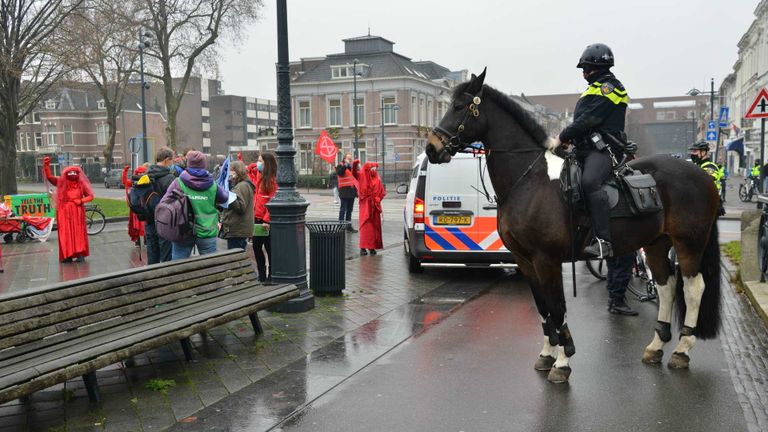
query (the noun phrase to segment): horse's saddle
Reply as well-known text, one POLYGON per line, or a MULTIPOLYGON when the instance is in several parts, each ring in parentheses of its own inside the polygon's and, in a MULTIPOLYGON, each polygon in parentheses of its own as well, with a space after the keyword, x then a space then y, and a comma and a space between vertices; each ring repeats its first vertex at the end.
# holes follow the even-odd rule
MULTIPOLYGON (((654 178, 650 175, 631 168, 625 164, 622 164, 614 170, 616 174, 609 177, 603 184, 602 189, 607 193, 612 218, 629 217, 662 211, 663 207, 654 178)), ((564 165, 560 177, 561 189, 567 202, 570 197, 575 205, 581 208, 586 208, 583 192, 581 188, 581 179, 582 167, 576 160, 572 160, 564 165)))

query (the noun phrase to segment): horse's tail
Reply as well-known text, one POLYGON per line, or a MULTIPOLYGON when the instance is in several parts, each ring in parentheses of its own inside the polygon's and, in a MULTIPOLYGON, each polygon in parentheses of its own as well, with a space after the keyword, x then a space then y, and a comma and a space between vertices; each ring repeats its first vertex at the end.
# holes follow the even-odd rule
MULTIPOLYGON (((712 225, 708 242, 701 259, 700 270, 705 286, 700 305, 695 334, 698 339, 711 339, 717 336, 721 322, 720 309, 721 294, 720 290, 721 274, 720 251, 718 239, 718 233, 717 220, 712 225)), ((682 275, 678 274, 676 286, 676 302, 679 326, 683 327, 686 309, 682 275)))

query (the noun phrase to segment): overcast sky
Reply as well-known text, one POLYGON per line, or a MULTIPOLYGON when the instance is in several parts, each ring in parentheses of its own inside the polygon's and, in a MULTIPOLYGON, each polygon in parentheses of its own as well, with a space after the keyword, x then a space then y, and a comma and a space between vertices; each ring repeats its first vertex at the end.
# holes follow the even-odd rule
MULTIPOLYGON (((715 78, 716 89, 737 60, 737 43, 752 23, 758 0, 527 0, 386 0, 288 0, 289 53, 291 61, 343 52, 342 39, 371 33, 394 41, 394 51, 415 60, 431 60, 452 70, 466 69, 476 74, 488 65, 486 83, 508 93, 549 94, 582 92, 585 83, 575 65, 585 46, 594 42, 604 42, 613 49, 616 65, 613 70, 629 91, 630 97, 681 96, 693 87, 708 91, 710 77, 715 78)), ((249 38, 236 47, 225 44, 219 73, 227 94, 276 99, 276 0, 264 0, 263 19, 246 32, 249 38)))

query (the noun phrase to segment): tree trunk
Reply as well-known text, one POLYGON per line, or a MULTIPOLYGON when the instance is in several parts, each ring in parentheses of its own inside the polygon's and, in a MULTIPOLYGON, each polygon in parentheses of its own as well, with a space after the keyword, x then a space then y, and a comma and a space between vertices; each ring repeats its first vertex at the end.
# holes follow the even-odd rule
POLYGON ((175 151, 177 150, 177 143, 176 139, 177 127, 177 121, 176 117, 178 112, 178 105, 174 96, 166 94, 166 103, 168 116, 166 126, 166 137, 168 146, 175 151))
MULTIPOLYGON (((114 110, 107 108, 107 122, 109 129, 109 135, 108 140, 104 149, 103 153, 105 161, 105 165, 107 169, 112 169, 113 155, 116 137, 116 116, 114 110)), ((124 149, 123 153, 124 155, 124 163, 126 162, 125 159, 126 150, 124 149)))
POLYGON ((20 80, 12 76, 3 76, 5 90, 0 96, 0 141, 0 196, 8 194, 17 194, 16 162, 17 157, 16 148, 16 137, 18 113, 18 102, 20 87, 20 80))

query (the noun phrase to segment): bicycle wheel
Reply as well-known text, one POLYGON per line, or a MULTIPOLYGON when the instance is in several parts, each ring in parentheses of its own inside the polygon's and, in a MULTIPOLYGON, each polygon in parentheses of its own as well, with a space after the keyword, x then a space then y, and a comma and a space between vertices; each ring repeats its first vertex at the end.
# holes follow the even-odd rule
POLYGON ((86 210, 86 219, 87 231, 88 235, 94 235, 98 234, 103 231, 106 224, 106 219, 104 215, 100 209, 92 208, 86 210))
POLYGON ((595 277, 600 280, 607 280, 607 265, 604 259, 586 259, 586 265, 590 273, 595 277))
POLYGON ((742 183, 739 187, 739 197, 742 202, 748 202, 750 198, 748 195, 746 186, 742 183))

